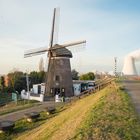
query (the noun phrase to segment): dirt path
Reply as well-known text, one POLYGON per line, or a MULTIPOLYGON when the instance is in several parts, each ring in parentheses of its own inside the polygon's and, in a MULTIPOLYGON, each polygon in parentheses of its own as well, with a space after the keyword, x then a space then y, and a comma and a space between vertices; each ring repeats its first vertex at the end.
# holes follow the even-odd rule
POLYGON ((136 109, 139 115, 140 115, 140 82, 131 80, 127 81, 129 80, 125 80, 124 82, 125 88, 126 86, 127 91, 132 99, 132 103, 133 102, 136 109))
POLYGON ((100 99, 100 98, 104 96, 106 92, 101 93, 100 91, 100 94, 98 93, 91 95, 76 102, 72 104, 72 105, 69 109, 65 110, 55 117, 51 119, 46 121, 46 123, 31 131, 27 132, 19 137, 18 140, 26 140, 30 139, 37 140, 48 140, 46 139, 53 140, 64 140, 72 138, 74 136, 77 129, 81 124, 83 121, 85 117, 87 117, 89 111, 100 99))
POLYGON ((52 101, 47 101, 49 102, 45 102, 38 106, 30 107, 32 108, 25 109, 11 113, 10 113, 3 115, 0 116, 0 121, 7 120, 16 121, 23 118, 25 113, 35 112, 39 112, 43 111, 45 107, 54 106, 54 102, 52 101))

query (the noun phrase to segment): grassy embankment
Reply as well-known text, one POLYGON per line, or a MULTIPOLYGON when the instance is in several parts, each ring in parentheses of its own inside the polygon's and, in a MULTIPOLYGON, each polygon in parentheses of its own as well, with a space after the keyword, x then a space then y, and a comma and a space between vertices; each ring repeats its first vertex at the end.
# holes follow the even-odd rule
POLYGON ((96 106, 91 109, 91 111, 86 119, 81 125, 81 126, 77 131, 75 135, 71 140, 75 140, 73 139, 80 140, 94 139, 103 140, 139 140, 140 138, 140 119, 138 115, 137 115, 133 106, 131 102, 131 100, 127 93, 124 91, 124 87, 122 85, 121 87, 117 87, 117 92, 111 92, 99 102, 96 106))
POLYGON ((102 139, 106 140, 113 139, 121 139, 123 140, 132 139, 136 140, 140 138, 140 123, 138 117, 135 113, 134 109, 127 94, 124 91, 120 90, 116 91, 116 87, 112 86, 112 87, 105 88, 105 89, 95 94, 89 96, 74 103, 71 107, 66 110, 62 112, 57 116, 51 119, 44 124, 33 130, 21 135, 18 139, 28 139, 41 140, 52 139, 56 140, 71 139, 84 139, 82 140, 91 139, 102 139))
POLYGON ((64 140, 69 139, 73 140, 76 139, 80 140, 93 139, 98 139, 107 140, 111 139, 115 140, 119 139, 126 140, 132 139, 136 140, 140 138, 140 123, 137 115, 136 115, 132 105, 128 96, 124 91, 120 90, 116 91, 116 86, 112 85, 96 93, 91 95, 72 103, 71 106, 68 106, 67 109, 50 118, 44 117, 44 120, 31 124, 27 124, 23 119, 23 122, 19 121, 16 123, 15 130, 16 133, 12 134, 11 139, 26 140, 30 139, 37 140, 45 140, 49 139, 53 140, 64 140), (33 130, 29 131, 29 129, 30 128, 33 130))

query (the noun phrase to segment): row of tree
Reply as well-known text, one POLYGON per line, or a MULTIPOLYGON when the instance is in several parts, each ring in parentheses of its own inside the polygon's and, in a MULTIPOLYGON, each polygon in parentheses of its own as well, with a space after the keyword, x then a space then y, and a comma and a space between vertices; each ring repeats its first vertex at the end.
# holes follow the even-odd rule
MULTIPOLYGON (((27 73, 24 73, 20 71, 16 71, 14 72, 13 72, 7 74, 7 78, 6 80, 4 76, 1 76, 0 79, 0 91, 5 92, 12 92, 16 91, 21 92, 21 90, 25 89, 26 91, 27 87, 27 80, 26 82, 27 78, 26 80, 27 76, 27 73)), ((37 84, 40 83, 45 82, 45 72, 43 71, 39 72, 34 71, 30 72, 30 74, 28 74, 29 82, 30 89, 31 88, 33 84, 37 84)))
POLYGON ((95 76, 93 72, 89 72, 85 74, 83 74, 79 76, 79 74, 74 68, 72 71, 72 79, 75 80, 94 80, 95 78, 95 76))
MULTIPOLYGON (((27 82, 26 80, 27 73, 24 73, 20 71, 13 71, 15 72, 8 73, 7 76, 8 80, 7 78, 7 83, 6 85, 5 77, 3 76, 0 77, 0 91, 3 92, 11 92, 18 91, 20 93, 23 89, 27 90, 27 84, 26 86, 27 82)), ((39 72, 33 71, 32 72, 31 71, 29 75, 28 73, 29 83, 29 87, 32 88, 33 84, 37 84, 45 82, 46 72, 42 71, 39 72)), ((94 73, 90 72, 79 76, 79 74, 76 70, 72 70, 72 79, 75 80, 79 80, 77 79, 84 80, 94 80, 95 76, 94 73)))

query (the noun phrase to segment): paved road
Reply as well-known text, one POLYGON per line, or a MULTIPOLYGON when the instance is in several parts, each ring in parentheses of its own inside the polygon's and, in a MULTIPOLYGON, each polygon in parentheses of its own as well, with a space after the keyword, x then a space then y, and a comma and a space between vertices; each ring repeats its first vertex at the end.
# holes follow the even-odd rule
MULTIPOLYGON (((7 114, 0 116, 0 121, 7 120, 16 121, 23 118, 25 113, 34 112, 40 112, 44 110, 46 106, 47 107, 51 107, 56 105, 55 104, 54 101, 46 101, 48 102, 43 102, 41 105, 32 107, 27 109, 22 110, 7 114)), ((57 103, 56 106, 58 105, 57 103)))
POLYGON ((139 116, 140 114, 140 82, 131 80, 127 81, 129 80, 125 80, 124 83, 125 86, 129 94, 132 99, 132 103, 133 102, 137 112, 138 112, 139 116))

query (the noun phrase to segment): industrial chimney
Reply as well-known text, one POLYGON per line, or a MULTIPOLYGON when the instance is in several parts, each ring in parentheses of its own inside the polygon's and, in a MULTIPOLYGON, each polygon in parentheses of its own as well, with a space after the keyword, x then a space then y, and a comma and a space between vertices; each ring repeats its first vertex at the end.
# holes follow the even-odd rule
POLYGON ((140 50, 136 50, 136 51, 130 53, 125 57, 124 62, 123 70, 122 71, 124 75, 133 75, 131 76, 135 75, 138 75, 137 72, 135 64, 135 60, 136 61, 140 60, 140 50))

